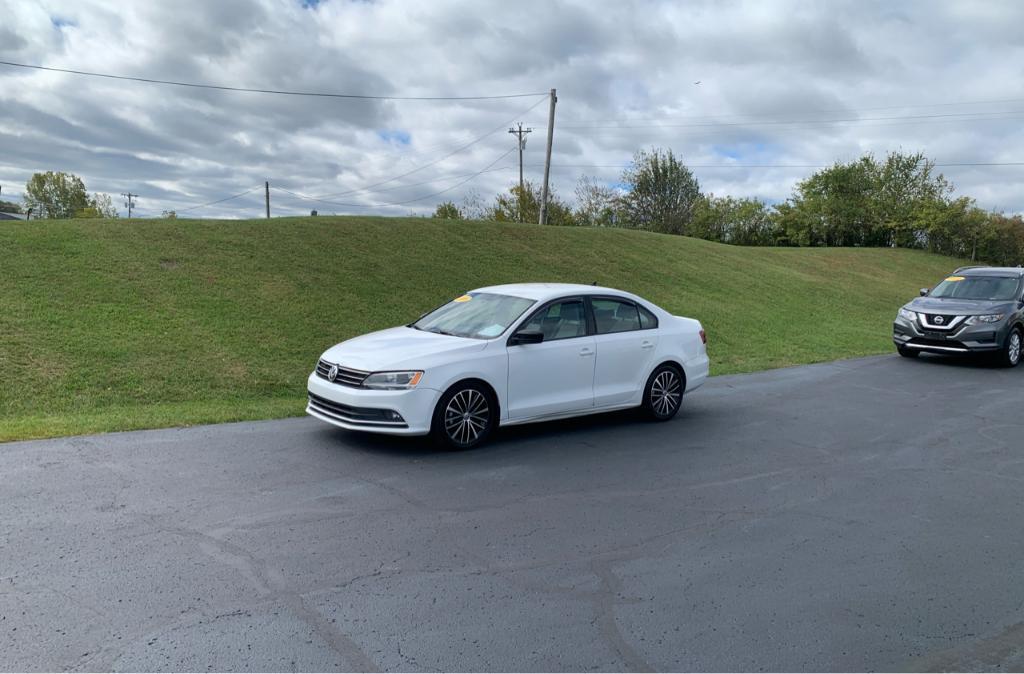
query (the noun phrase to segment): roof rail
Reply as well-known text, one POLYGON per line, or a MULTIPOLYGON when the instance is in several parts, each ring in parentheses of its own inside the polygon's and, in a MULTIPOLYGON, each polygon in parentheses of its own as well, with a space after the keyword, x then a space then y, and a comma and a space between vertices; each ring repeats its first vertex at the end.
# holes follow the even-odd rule
POLYGON ((965 270, 977 268, 983 268, 985 265, 971 265, 959 267, 953 271, 954 274, 965 270))

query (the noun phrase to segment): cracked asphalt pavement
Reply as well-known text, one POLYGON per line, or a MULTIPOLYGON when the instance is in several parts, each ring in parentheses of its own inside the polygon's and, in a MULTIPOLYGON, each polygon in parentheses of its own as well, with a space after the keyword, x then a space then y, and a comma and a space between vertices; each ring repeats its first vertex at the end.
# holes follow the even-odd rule
POLYGON ((351 434, 306 418, 0 444, 0 668, 7 670, 786 670, 1021 670, 1024 657, 1024 369, 1003 370, 968 361, 887 356, 711 379, 669 424, 650 424, 624 413, 506 430, 480 451, 440 453, 424 442, 351 434))

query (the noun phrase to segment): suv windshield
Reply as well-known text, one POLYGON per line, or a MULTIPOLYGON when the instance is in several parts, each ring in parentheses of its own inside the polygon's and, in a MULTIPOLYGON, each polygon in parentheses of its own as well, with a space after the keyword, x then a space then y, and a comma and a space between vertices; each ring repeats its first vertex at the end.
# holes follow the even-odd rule
POLYGON ((1018 279, 1013 277, 989 276, 958 276, 954 275, 947 278, 939 284, 929 293, 929 297, 942 298, 950 298, 970 300, 1007 301, 1015 299, 1019 283, 1018 279))
POLYGON ((533 300, 512 296, 488 293, 469 293, 458 298, 425 315, 409 326, 415 329, 442 334, 479 339, 487 339, 499 336, 535 302, 533 300))

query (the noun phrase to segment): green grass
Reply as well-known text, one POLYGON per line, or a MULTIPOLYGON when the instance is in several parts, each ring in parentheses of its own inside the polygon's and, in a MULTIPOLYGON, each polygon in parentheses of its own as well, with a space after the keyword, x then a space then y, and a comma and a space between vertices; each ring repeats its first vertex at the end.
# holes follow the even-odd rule
POLYGON ((635 292, 675 313, 700 318, 708 332, 713 374, 736 373, 891 351, 890 322, 898 306, 951 270, 958 261, 915 251, 867 249, 781 249, 732 247, 694 239, 629 231, 361 217, 323 217, 244 221, 60 221, 4 222, 0 235, 0 441, 83 433, 285 416, 302 413, 307 374, 324 348, 360 333, 403 323, 467 289, 496 283, 538 280, 603 284, 635 292))

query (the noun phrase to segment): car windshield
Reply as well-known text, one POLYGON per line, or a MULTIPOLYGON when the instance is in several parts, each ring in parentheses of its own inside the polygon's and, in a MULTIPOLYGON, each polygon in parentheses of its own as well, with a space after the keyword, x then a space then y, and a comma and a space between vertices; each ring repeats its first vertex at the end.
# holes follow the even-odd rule
POLYGON ((473 292, 462 296, 425 315, 409 326, 415 329, 442 334, 479 339, 490 339, 500 335, 533 304, 533 300, 501 294, 473 292))
POLYGON ((1017 278, 1011 277, 987 276, 958 276, 954 275, 947 278, 939 284, 929 293, 929 297, 971 300, 1006 301, 1015 299, 1019 282, 1017 278))

